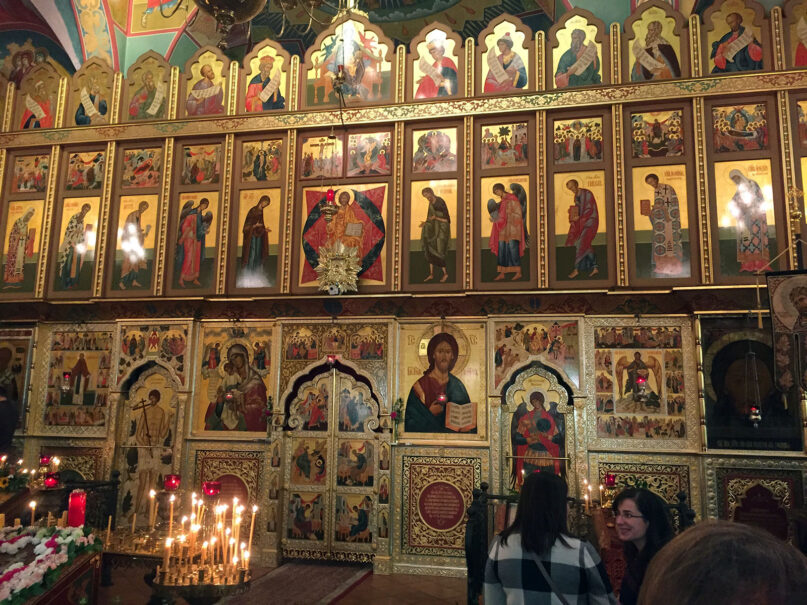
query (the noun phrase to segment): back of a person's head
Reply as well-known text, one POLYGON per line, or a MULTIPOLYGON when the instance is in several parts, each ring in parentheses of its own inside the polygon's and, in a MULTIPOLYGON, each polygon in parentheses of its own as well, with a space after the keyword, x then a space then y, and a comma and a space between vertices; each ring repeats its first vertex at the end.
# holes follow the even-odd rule
POLYGON ((567 524, 567 504, 568 486, 562 478, 552 473, 542 471, 528 475, 522 485, 519 503, 513 525, 503 533, 505 538, 512 531, 520 531, 522 548, 537 554, 547 552, 561 534, 568 533, 567 524))
POLYGON ((639 605, 746 605, 783 605, 807 602, 807 559, 795 548, 764 530, 738 523, 723 521, 705 521, 688 529, 668 543, 652 560, 645 576, 638 601, 639 605))
POLYGON ((618 494, 614 500, 612 508, 615 513, 619 510, 620 504, 628 498, 634 501, 638 510, 649 524, 646 536, 646 544, 643 550, 647 560, 673 538, 674 533, 667 503, 659 496, 648 489, 631 487, 624 490, 618 494))

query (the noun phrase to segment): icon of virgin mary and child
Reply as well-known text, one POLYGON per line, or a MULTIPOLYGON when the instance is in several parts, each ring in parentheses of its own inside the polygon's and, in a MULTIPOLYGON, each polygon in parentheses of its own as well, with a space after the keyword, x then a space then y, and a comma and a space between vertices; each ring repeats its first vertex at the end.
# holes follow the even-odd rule
POLYGON ((266 387, 260 375, 249 363, 248 351, 244 345, 235 343, 227 351, 227 359, 218 372, 219 381, 215 391, 215 398, 209 405, 205 415, 205 430, 216 431, 241 431, 266 432, 266 417, 264 413, 267 401, 266 387))

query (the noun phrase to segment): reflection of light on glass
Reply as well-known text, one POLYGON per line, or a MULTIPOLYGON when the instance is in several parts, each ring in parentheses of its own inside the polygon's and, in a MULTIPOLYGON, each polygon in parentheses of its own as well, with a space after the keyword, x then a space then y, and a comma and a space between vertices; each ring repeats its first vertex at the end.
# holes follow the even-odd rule
POLYGON ((766 200, 768 200, 772 199, 773 195, 772 186, 770 185, 766 185, 762 187, 763 196, 764 196, 766 200))
POLYGON ((86 233, 86 237, 87 243, 90 246, 95 246, 96 240, 96 235, 94 231, 90 231, 86 233))
POLYGON ((732 225, 732 219, 730 215, 728 214, 723 214, 720 221, 721 227, 731 227, 732 225))
POLYGON ((447 38, 447 34, 441 30, 431 30, 427 35, 426 42, 428 43, 433 42, 443 44, 447 38))
POLYGON ((77 244, 75 249, 78 254, 83 254, 87 251, 87 247, 84 243, 81 243, 77 244))

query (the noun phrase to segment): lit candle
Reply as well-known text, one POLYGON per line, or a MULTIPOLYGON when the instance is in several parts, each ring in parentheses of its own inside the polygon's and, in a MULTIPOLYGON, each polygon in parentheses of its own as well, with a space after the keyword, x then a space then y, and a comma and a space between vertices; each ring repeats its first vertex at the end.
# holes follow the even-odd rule
POLYGON ((215 566, 216 556, 216 544, 218 540, 216 536, 215 535, 211 538, 210 542, 211 554, 210 553, 211 560, 211 564, 215 566))
POLYGON ((172 494, 169 499, 169 538, 172 537, 173 523, 173 515, 175 496, 172 494))
POLYGON ((249 551, 244 551, 242 557, 244 560, 244 564, 246 569, 249 569, 249 565, 250 553, 249 551))
POLYGON ((601 505, 604 500, 603 495, 604 497, 604 487, 601 483, 599 486, 600 499, 601 505))
POLYGON ((84 525, 86 510, 86 491, 76 489, 70 493, 68 505, 68 524, 72 527, 79 527, 84 525))
POLYGON ((55 468, 57 471, 61 461, 59 457, 54 457, 53 459, 53 463, 55 467, 55 468))
POLYGON ((231 546, 234 542, 234 539, 230 537, 231 535, 231 529, 226 527, 225 532, 225 537, 226 547, 224 555, 224 562, 229 561, 230 555, 230 550, 231 546))
POLYGON ((35 512, 36 506, 36 502, 32 500, 32 501, 29 502, 29 506, 31 509, 31 521, 30 525, 34 527, 35 512))
POLYGON ((249 539, 248 546, 248 550, 251 551, 252 549, 252 543, 254 528, 256 513, 258 509, 257 505, 253 505, 252 510, 252 517, 250 527, 249 539))
POLYGON ((591 502, 592 500, 592 494, 591 496, 592 489, 591 485, 587 485, 587 493, 588 501, 591 502))
POLYGON ((585 510, 588 514, 589 510, 589 498, 588 494, 586 494, 584 496, 585 506, 585 510))
POLYGON ((153 488, 149 492, 150 503, 149 516, 149 520, 150 530, 152 531, 154 530, 154 526, 156 514, 155 506, 156 504, 156 492, 153 488))
POLYGON ((133 513, 131 530, 131 534, 134 535, 136 523, 136 513, 133 513))
POLYGON ((163 563, 163 569, 167 572, 169 569, 170 557, 173 541, 170 537, 166 539, 165 545, 166 547, 164 552, 163 563))

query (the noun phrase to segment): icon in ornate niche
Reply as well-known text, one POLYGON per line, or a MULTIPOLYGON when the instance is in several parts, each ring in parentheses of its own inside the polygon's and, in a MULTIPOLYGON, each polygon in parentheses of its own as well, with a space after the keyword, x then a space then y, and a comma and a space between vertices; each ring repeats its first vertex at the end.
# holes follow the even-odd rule
POLYGON ((642 26, 645 22, 645 18, 633 26, 637 36, 631 48, 635 62, 631 70, 631 81, 639 81, 662 80, 681 77, 681 70, 677 51, 681 48, 678 36, 674 33, 675 19, 667 18, 662 8, 652 7, 644 15, 648 16, 653 10, 653 16, 659 17, 647 22, 644 42, 640 38, 642 26))
MULTIPOLYGON (((494 33, 487 37, 488 50, 486 56, 487 75, 484 81, 484 92, 500 93, 511 92, 518 92, 526 87, 529 82, 524 59, 528 52, 523 48, 524 36, 521 32, 505 31, 496 38, 497 33, 494 29, 494 33), (493 44, 495 37, 495 47, 493 44)), ((514 29, 512 25, 503 22, 504 29, 514 29)))
POLYGON ((590 26, 584 17, 578 15, 568 20, 565 28, 558 31, 558 48, 554 50, 556 57, 568 40, 568 48, 560 54, 555 70, 555 82, 556 88, 565 88, 601 84, 601 66, 598 43, 592 41, 586 42, 587 36, 595 37, 596 33, 596 26, 590 26))
POLYGON ((237 264, 236 286, 240 288, 260 288, 274 285, 276 278, 278 247, 278 236, 277 229, 270 229, 267 225, 277 225, 279 221, 279 207, 280 189, 262 189, 258 190, 241 190, 239 202, 239 219, 240 231, 238 235, 239 256, 237 264))
POLYGON ((61 238, 59 245, 57 259, 57 268, 54 285, 57 290, 86 290, 90 288, 95 257, 96 231, 100 202, 99 198, 70 198, 63 200, 61 238))
POLYGON ((583 119, 561 120, 556 121, 554 125, 553 142, 555 151, 554 156, 556 164, 562 164, 595 161, 601 161, 603 157, 603 136, 602 119, 597 117, 583 119))
MULTIPOLYGON (((752 29, 743 25, 743 16, 737 12, 731 12, 724 18, 729 30, 718 40, 712 43, 712 48, 710 56, 714 65, 710 73, 726 73, 759 70, 763 69, 763 51, 761 45, 752 29)), ((719 31, 716 23, 715 31, 719 31)))
POLYGON ((412 135, 414 152, 412 159, 412 172, 417 173, 452 171, 457 170, 457 158, 456 154, 457 144, 457 128, 442 128, 429 130, 413 130, 412 135))
MULTIPOLYGON (((525 476, 540 471, 546 471, 561 475, 565 466, 560 458, 565 457, 565 419, 557 409, 558 403, 558 392, 545 390, 549 382, 543 379, 546 384, 542 388, 536 384, 529 392, 528 403, 522 399, 511 419, 511 445, 514 458, 511 467, 511 484, 517 489, 521 487, 525 476)), ((533 382, 543 377, 536 376, 529 379, 533 382)))
POLYGON ((46 191, 49 169, 50 156, 46 154, 41 155, 19 156, 15 157, 14 172, 11 181, 11 192, 15 193, 20 192, 42 192, 46 191))
POLYGON ((763 150, 769 147, 768 131, 767 106, 763 103, 753 105, 717 106, 712 108, 714 151, 719 152, 746 151, 763 150))
POLYGON ((632 141, 632 152, 634 158, 666 157, 683 156, 683 141, 682 116, 680 110, 667 110, 669 111, 645 112, 631 114, 632 141))
POLYGON ((270 140, 244 142, 242 160, 242 178, 244 182, 255 182, 280 180, 283 142, 280 138, 270 140))
POLYGON ((456 238, 457 184, 456 180, 444 180, 440 181, 412 181, 409 258, 410 262, 410 283, 437 282, 456 283, 456 238), (421 238, 416 237, 419 230, 421 238))
POLYGON ((490 187, 490 191, 494 197, 488 199, 486 209, 489 216, 489 226, 490 232, 488 242, 490 251, 496 258, 496 275, 491 281, 502 281, 509 274, 511 282, 525 278, 522 267, 529 241, 528 230, 528 208, 527 190, 519 177, 511 177, 500 181, 494 179, 483 179, 483 196, 487 191, 486 182, 490 187), (490 186, 490 180, 496 181, 490 186))
MULTIPOLYGON (((275 50, 267 47, 266 53, 258 58, 257 72, 249 81, 246 93, 246 111, 251 112, 258 112, 285 108, 285 100, 281 92, 281 85, 283 73, 281 67, 282 57, 279 61, 275 50), (274 67, 277 62, 278 66, 274 67)), ((251 64, 254 72, 255 59, 251 64)))
POLYGON ((325 499, 322 493, 311 493, 293 492, 289 501, 287 535, 288 539, 320 541, 324 540, 324 533, 325 499))
POLYGON ((349 135, 348 144, 348 155, 347 176, 389 175, 391 171, 391 136, 389 131, 349 135))
POLYGON ((200 68, 198 63, 191 66, 195 82, 189 91, 186 103, 187 116, 198 116, 224 113, 224 93, 223 84, 224 80, 221 74, 222 63, 215 60, 215 53, 209 52, 203 54, 200 59, 207 58, 210 62, 202 63, 200 68), (213 68, 214 63, 219 73, 213 68))
POLYGON ((155 81, 154 71, 146 70, 140 74, 140 85, 134 92, 128 108, 130 119, 135 120, 161 119, 165 117, 166 103, 166 86, 162 74, 164 70, 160 67, 159 81, 155 81))
POLYGON ((455 337, 451 333, 443 332, 435 335, 428 342, 427 351, 428 367, 422 376, 412 385, 408 396, 404 416, 406 433, 476 433, 476 405, 472 403, 463 382, 452 373, 459 357, 459 346, 455 337))
POLYGON ((108 111, 108 103, 97 77, 89 77, 87 86, 82 86, 79 95, 79 104, 75 114, 75 124, 79 126, 88 125, 98 125, 108 123, 107 113, 108 111))
POLYGON ((105 171, 105 154, 102 150, 95 152, 80 152, 70 154, 68 161, 68 167, 66 183, 66 189, 71 191, 78 190, 94 190, 101 189, 103 183, 105 171))
POLYGON ((6 228, 3 269, 3 290, 13 289, 17 291, 32 292, 34 288, 34 283, 40 252, 44 200, 29 200, 31 201, 9 203, 6 219, 6 228))
POLYGON ((215 214, 218 210, 218 192, 206 192, 197 194, 181 194, 177 203, 182 204, 178 219, 176 246, 174 252, 174 283, 177 288, 207 287, 213 278, 213 267, 216 257, 217 234, 215 214))
POLYGON ((123 151, 123 173, 121 187, 154 187, 159 185, 162 166, 162 157, 163 153, 161 148, 136 148, 123 151))
POLYGON ((418 45, 419 56, 414 66, 415 73, 414 82, 416 86, 415 98, 419 99, 454 96, 458 93, 458 70, 455 62, 454 41, 447 38, 445 32, 435 28, 426 35, 426 41, 418 45))
POLYGON ((291 480, 293 484, 314 485, 321 485, 325 483, 327 475, 326 461, 328 456, 326 440, 306 439, 295 441, 296 446, 292 454, 291 480))
POLYGON ((20 124, 20 129, 28 129, 51 128, 55 125, 55 113, 57 109, 57 103, 59 84, 59 78, 55 73, 51 73, 43 68, 33 73, 28 77, 24 79, 21 85, 21 91, 24 97, 24 109, 22 113, 20 124))
POLYGON ((372 486, 374 482, 374 448, 371 441, 340 441, 337 462, 337 485, 343 486, 360 487, 372 486))
POLYGON ((335 541, 369 543, 373 540, 370 526, 370 516, 373 506, 372 497, 360 494, 336 494, 335 541))
POLYGON ((151 280, 151 267, 154 255, 155 236, 151 227, 157 222, 158 195, 148 196, 123 196, 120 201, 118 230, 116 236, 115 271, 118 276, 117 290, 150 288, 151 280))
POLYGON ((506 124, 491 124, 483 126, 480 149, 482 169, 486 169, 527 166, 529 158, 529 147, 528 126, 526 122, 506 124))

